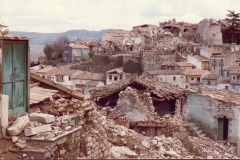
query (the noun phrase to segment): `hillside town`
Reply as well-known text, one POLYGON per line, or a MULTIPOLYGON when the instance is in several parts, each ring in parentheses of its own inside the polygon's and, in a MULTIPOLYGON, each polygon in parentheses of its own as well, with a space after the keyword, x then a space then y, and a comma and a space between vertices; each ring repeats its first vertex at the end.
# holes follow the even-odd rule
POLYGON ((239 45, 235 43, 225 43, 222 33, 223 29, 231 25, 227 20, 204 19, 198 23, 179 22, 173 18, 158 25, 144 24, 133 26, 131 32, 120 29, 111 29, 98 40, 91 40, 74 39, 64 46, 60 55, 61 59, 58 64, 50 65, 50 61, 56 60, 56 54, 42 56, 36 61, 30 61, 29 37, 8 34, 7 26, 0 25, 1 95, 0 111, 1 119, 1 133, 0 140, 2 145, 0 148, 1 158, 6 159, 240 159, 240 153, 240 63, 240 54, 239 45))

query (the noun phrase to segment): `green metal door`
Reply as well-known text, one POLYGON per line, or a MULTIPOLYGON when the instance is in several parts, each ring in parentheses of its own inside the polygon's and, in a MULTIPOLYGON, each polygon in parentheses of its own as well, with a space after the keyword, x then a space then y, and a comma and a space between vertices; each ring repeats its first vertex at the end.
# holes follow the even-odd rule
POLYGON ((224 122, 223 118, 219 118, 218 121, 218 140, 223 140, 224 128, 224 122))
POLYGON ((27 42, 25 41, 3 41, 3 57, 2 64, 3 68, 2 73, 2 83, 3 81, 2 93, 5 95, 9 95, 9 114, 18 114, 26 112, 27 104, 28 93, 27 86, 27 57, 28 59, 27 52, 27 42))

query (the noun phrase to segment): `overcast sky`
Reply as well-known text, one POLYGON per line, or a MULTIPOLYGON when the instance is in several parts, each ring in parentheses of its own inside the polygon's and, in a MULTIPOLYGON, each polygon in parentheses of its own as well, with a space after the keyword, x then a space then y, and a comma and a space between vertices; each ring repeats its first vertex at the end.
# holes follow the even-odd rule
POLYGON ((3 23, 9 26, 10 31, 22 31, 45 32, 51 33, 64 32, 73 29, 78 29, 97 30, 113 28, 131 30, 133 26, 143 24, 145 23, 158 25, 159 22, 174 18, 178 21, 184 21, 193 23, 197 23, 204 18, 209 18, 222 19, 226 17, 227 9, 236 11, 234 12, 240 12, 240 0, 1 0, 0 9, 0 23, 3 23))

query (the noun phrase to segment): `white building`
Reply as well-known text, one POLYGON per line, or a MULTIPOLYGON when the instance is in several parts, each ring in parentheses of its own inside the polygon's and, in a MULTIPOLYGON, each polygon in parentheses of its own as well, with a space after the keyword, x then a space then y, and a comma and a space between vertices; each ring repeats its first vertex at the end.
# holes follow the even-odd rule
POLYGON ((125 75, 123 71, 123 69, 121 66, 120 68, 116 68, 108 71, 106 73, 106 84, 109 85, 107 84, 112 84, 114 82, 118 81, 122 79, 125 79, 125 75))

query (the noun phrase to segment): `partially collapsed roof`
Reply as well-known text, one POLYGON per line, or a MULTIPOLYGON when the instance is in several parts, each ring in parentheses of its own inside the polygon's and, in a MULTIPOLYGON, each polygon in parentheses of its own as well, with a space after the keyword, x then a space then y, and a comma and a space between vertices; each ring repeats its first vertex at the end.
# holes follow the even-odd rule
POLYGON ((151 80, 146 79, 142 77, 138 78, 139 77, 135 77, 131 79, 122 79, 122 80, 112 84, 100 87, 90 90, 91 95, 93 99, 95 99, 104 98, 112 95, 125 89, 129 86, 136 88, 140 87, 143 88, 151 93, 155 95, 159 98, 163 100, 166 99, 168 100, 180 97, 181 96, 185 95, 186 91, 185 89, 175 86, 169 83, 163 82, 159 82, 151 80))

